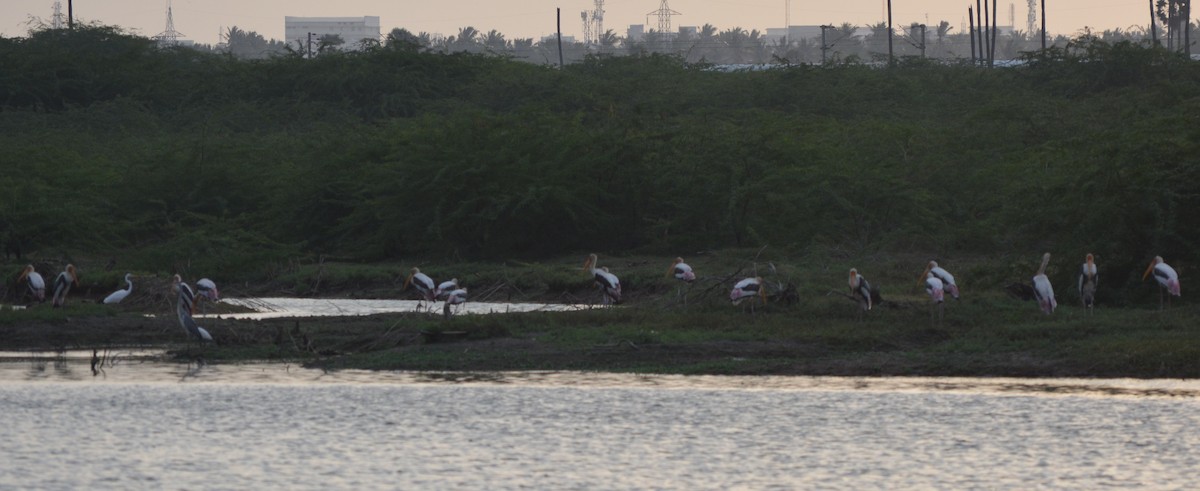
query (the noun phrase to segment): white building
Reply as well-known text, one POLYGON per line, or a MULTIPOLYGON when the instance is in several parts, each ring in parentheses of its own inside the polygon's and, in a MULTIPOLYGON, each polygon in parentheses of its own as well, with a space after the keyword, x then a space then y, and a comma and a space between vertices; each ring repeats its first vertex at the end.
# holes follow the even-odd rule
POLYGON ((285 16, 285 38, 288 44, 304 46, 308 42, 310 33, 314 42, 321 36, 330 35, 338 35, 345 43, 341 49, 359 49, 363 40, 379 41, 381 37, 381 30, 380 17, 376 16, 352 17, 301 17, 285 16))

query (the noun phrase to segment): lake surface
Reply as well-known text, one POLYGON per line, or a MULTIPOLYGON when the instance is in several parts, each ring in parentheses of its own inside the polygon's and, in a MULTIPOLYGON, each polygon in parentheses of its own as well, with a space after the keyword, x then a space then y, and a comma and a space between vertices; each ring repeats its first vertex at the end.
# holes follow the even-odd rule
POLYGON ((1200 478, 1200 381, 901 378, 654 376, 560 372, 462 374, 310 370, 283 364, 199 365, 158 361, 154 352, 110 352, 93 376, 90 352, 55 355, 0 353, 0 489, 79 489, 89 487, 132 489, 291 488, 490 489, 1190 489, 1200 478))
MULTIPOLYGON (((221 302, 254 310, 255 312, 200 315, 196 317, 217 317, 243 319, 259 319, 285 317, 353 316, 389 313, 426 311, 442 314, 444 302, 422 302, 410 300, 346 299, 270 297, 268 298, 224 298, 221 302)), ((589 309, 589 305, 571 304, 478 302, 469 302, 451 307, 454 315, 549 311, 567 311, 589 309)))

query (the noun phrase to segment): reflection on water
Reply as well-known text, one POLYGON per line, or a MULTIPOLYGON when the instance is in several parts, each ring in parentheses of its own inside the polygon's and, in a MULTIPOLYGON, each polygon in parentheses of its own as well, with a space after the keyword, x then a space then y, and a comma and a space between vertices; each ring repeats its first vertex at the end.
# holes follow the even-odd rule
POLYGON ((285 363, 264 362, 228 364, 200 364, 169 361, 163 349, 130 348, 109 350, 19 351, 0 351, 0 384, 35 380, 45 382, 83 380, 78 373, 95 382, 146 383, 203 382, 223 384, 304 384, 399 385, 420 384, 469 386, 477 385, 559 387, 754 390, 783 391, 840 391, 898 393, 945 393, 1040 396, 1075 396, 1200 399, 1200 379, 1062 379, 938 377, 735 376, 671 375, 554 371, 488 372, 424 372, 345 370, 330 371, 285 363), (104 372, 92 377, 91 368, 97 361, 104 372))
POLYGON ((118 354, 99 377, 90 375, 91 352, 0 354, 0 456, 0 489, 161 488, 615 489, 969 489, 1122 488, 1188 489, 1200 478, 1200 381, 1130 380, 664 376, 569 372, 495 373, 327 372, 283 364, 204 365, 164 362, 152 352, 118 354))
MULTIPOLYGON (((371 314, 426 311, 439 314, 443 312, 443 302, 421 302, 409 300, 324 299, 280 297, 276 298, 227 298, 220 301, 230 304, 251 309, 256 312, 247 313, 219 314, 223 318, 246 319, 259 319, 285 317, 342 316, 373 315, 371 314)), ((518 312, 557 311, 569 311, 586 309, 590 306, 569 304, 468 302, 452 307, 454 314, 488 314, 518 312)), ((215 317, 218 315, 204 315, 198 317, 215 317)))

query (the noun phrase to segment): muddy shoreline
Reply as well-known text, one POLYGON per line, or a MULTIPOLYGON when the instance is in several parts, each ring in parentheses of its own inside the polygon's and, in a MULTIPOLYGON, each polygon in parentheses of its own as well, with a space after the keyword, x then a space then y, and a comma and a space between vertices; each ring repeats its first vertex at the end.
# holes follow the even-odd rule
MULTIPOLYGON (((206 363, 235 363, 265 360, 298 362, 310 367, 387 370, 447 371, 572 370, 658 373, 752 375, 1078 377, 1195 378, 1195 366, 1147 366, 1140 364, 1105 364, 1089 358, 1079 359, 1044 354, 1038 349, 946 353, 944 334, 925 330, 889 345, 837 348, 838 340, 798 338, 750 339, 735 335, 695 336, 688 331, 668 338, 628 331, 628 314, 598 310, 575 313, 539 313, 472 316, 445 321, 438 316, 412 313, 337 317, 278 318, 261 320, 205 319, 204 324, 219 342, 215 347, 189 343, 174 317, 161 311, 148 318, 144 312, 121 312, 114 315, 66 315, 63 319, 0 325, 0 350, 113 349, 131 347, 166 349, 169 357, 181 360, 203 359, 206 363), (563 340, 562 331, 586 331, 587 339, 563 340)), ((672 329, 651 313, 642 318, 646 332, 653 333, 655 328, 672 329)))

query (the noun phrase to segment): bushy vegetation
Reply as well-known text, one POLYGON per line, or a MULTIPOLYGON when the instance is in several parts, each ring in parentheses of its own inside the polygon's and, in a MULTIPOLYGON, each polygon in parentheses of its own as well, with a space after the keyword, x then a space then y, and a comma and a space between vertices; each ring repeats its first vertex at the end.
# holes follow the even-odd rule
POLYGON ((65 31, 39 31, 25 38, 0 38, 0 183, 0 235, 41 259, 90 256, 152 271, 193 269, 232 280, 268 275, 290 261, 329 257, 355 261, 401 261, 418 255, 451 261, 541 257, 586 251, 669 255, 712 248, 766 245, 798 252, 814 246, 858 254, 889 251, 940 255, 956 253, 1032 257, 1047 250, 1071 259, 1093 251, 1103 260, 1107 288, 1123 288, 1158 253, 1187 274, 1200 234, 1195 156, 1200 148, 1200 67, 1164 50, 1086 40, 1032 57, 1020 68, 990 70, 912 61, 887 69, 852 64, 722 73, 669 56, 597 57, 559 70, 485 55, 427 53, 397 45, 307 59, 295 56, 249 61, 183 49, 157 49, 152 42, 105 26, 65 31))

